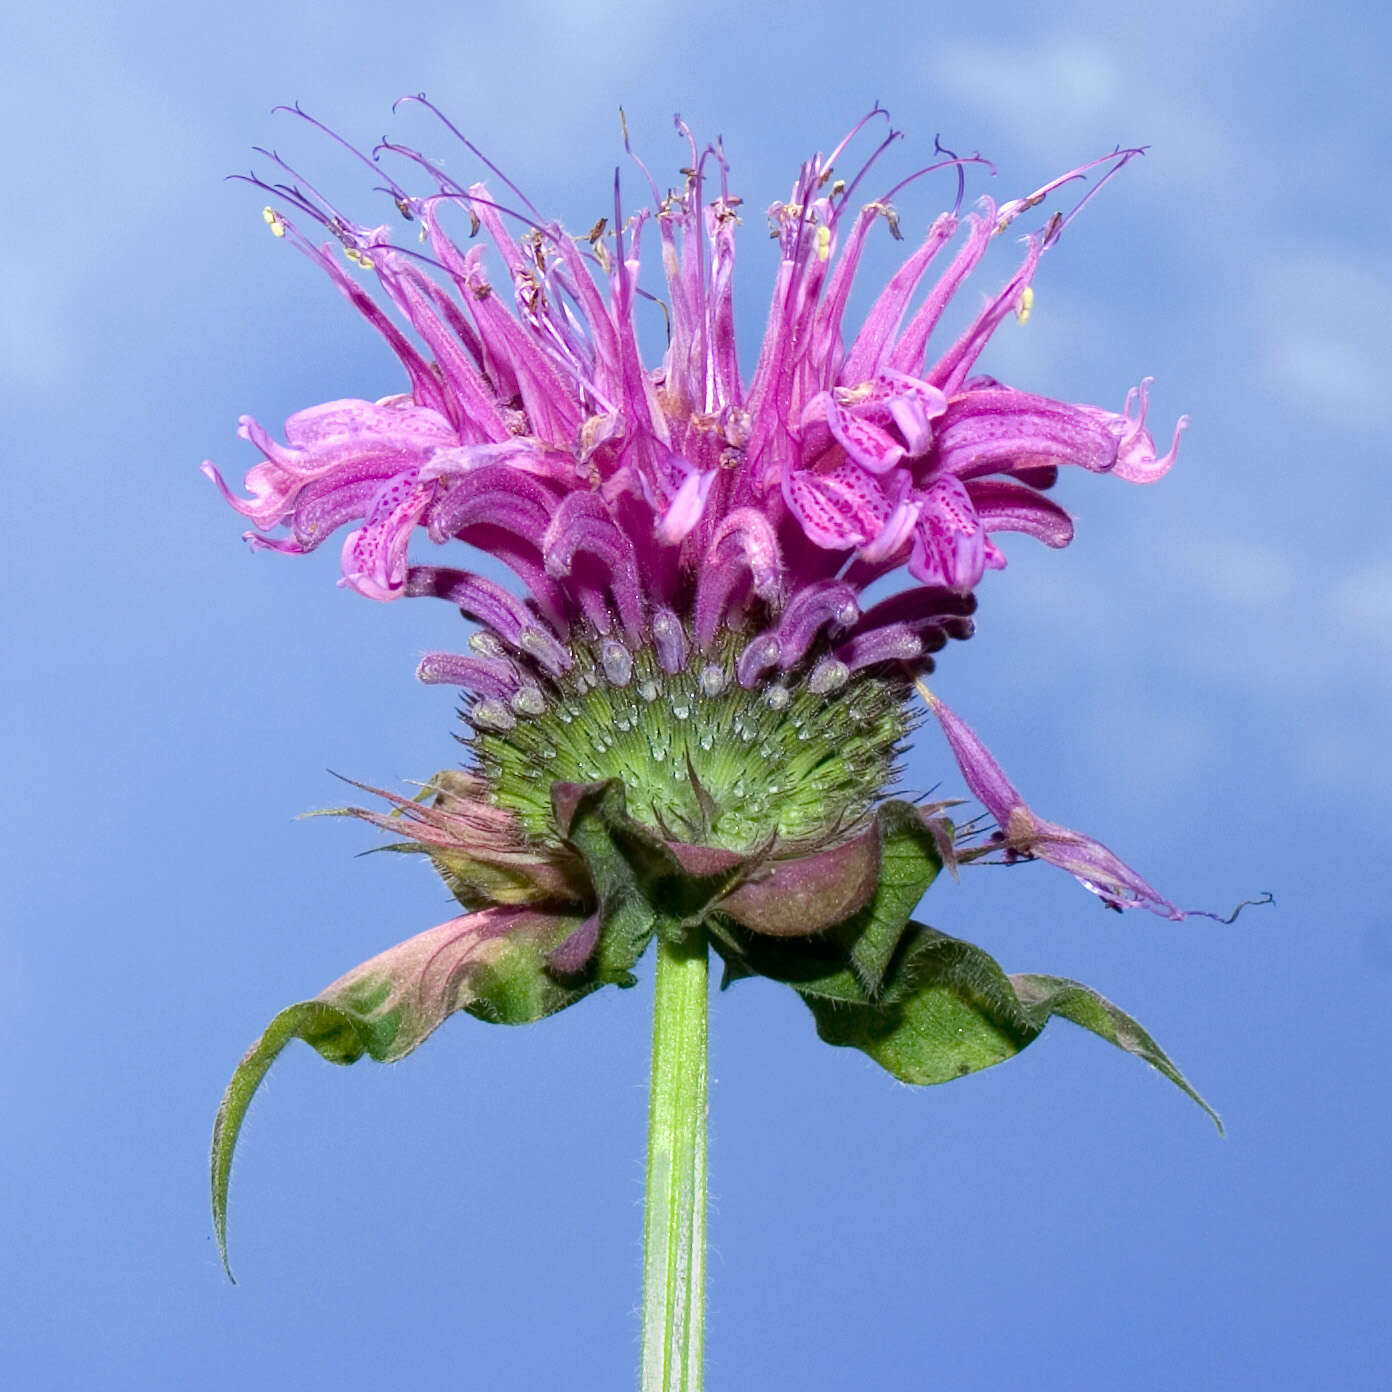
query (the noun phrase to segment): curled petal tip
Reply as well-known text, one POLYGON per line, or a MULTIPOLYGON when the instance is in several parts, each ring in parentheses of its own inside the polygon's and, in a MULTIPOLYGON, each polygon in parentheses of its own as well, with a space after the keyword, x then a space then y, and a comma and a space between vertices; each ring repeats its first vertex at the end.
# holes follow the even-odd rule
POLYGON ((1150 484, 1158 481, 1167 474, 1177 460, 1180 437, 1190 424, 1190 417, 1182 414, 1176 422, 1169 450, 1162 456, 1157 457, 1149 434, 1143 430, 1139 431, 1139 440, 1144 443, 1120 449, 1114 472, 1118 477, 1137 484, 1150 484))

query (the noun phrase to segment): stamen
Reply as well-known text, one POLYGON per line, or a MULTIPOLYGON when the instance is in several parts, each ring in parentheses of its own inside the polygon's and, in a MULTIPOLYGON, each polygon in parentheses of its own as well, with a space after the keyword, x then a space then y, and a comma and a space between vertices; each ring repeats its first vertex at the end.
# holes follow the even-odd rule
POLYGON ((381 169, 380 164, 361 151, 336 131, 305 112, 297 101, 292 105, 279 105, 272 108, 272 114, 283 113, 295 115, 319 130, 355 157, 376 175, 389 178, 392 187, 380 191, 388 193, 396 200, 399 210, 403 202, 409 202, 407 192, 381 169))
POLYGON ((465 147, 522 200, 537 218, 542 218, 541 214, 516 184, 477 147, 463 135, 453 123, 422 93, 400 97, 393 105, 393 114, 401 105, 411 103, 420 104, 433 113, 442 124, 463 143, 465 147))

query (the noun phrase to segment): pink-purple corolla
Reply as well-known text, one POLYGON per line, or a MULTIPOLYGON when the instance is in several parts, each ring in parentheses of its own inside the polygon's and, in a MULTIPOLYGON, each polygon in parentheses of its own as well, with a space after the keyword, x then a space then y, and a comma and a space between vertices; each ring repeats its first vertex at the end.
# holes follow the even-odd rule
MULTIPOLYGON (((691 145, 681 187, 665 191, 648 176, 652 205, 625 215, 615 183, 613 220, 576 239, 542 216, 507 180, 507 208, 481 184, 463 185, 420 153, 390 141, 363 157, 425 247, 398 244, 389 228, 351 222, 300 177, 272 187, 267 224, 320 266, 401 359, 410 391, 378 401, 337 400, 292 415, 280 441, 247 416, 238 431, 263 453, 239 498, 205 465, 228 502, 253 523, 252 544, 294 554, 312 551, 343 526, 342 583, 377 601, 429 594, 455 604, 486 633, 470 655, 431 653, 419 674, 468 689, 477 723, 501 729, 544 706, 546 684, 571 670, 577 633, 592 642, 611 685, 628 683, 635 654, 651 648, 663 673, 695 669, 713 697, 728 680, 753 693, 801 671, 810 691, 829 694, 866 671, 930 672, 934 650, 972 632, 973 593, 985 571, 1006 565, 997 537, 1013 530, 1060 548, 1073 537, 1071 516, 1047 495, 1063 464, 1144 484, 1162 476, 1174 460, 1182 420, 1163 454, 1146 428, 1146 383, 1129 392, 1121 412, 1038 397, 974 372, 984 346, 1006 317, 1027 314, 1038 264, 1078 207, 1024 236, 1020 265, 953 342, 932 346, 939 319, 992 243, 1058 188, 1099 169, 1095 190, 1139 151, 1126 149, 1070 172, 1022 199, 941 213, 849 337, 844 321, 853 279, 870 233, 881 223, 899 237, 894 188, 866 201, 866 180, 895 131, 844 181, 833 172, 852 139, 884 114, 876 108, 833 151, 803 164, 789 197, 767 211, 781 253, 762 348, 747 382, 737 353, 733 306, 734 235, 742 216, 720 147, 691 145), (659 245, 668 335, 661 364, 646 368, 639 350, 640 260, 644 238, 659 245), (458 565, 423 563, 411 553, 418 531, 434 544, 462 541, 513 569, 524 596, 458 565), (444 222, 458 216, 485 233, 504 274, 489 274, 482 244, 462 250, 444 222), (419 196, 381 170, 383 152, 424 173, 433 188, 419 196), (333 241, 317 246, 292 222, 287 206, 326 228, 333 241), (369 272, 415 337, 409 337, 354 273, 369 272), (865 590, 896 571, 908 574, 898 592, 870 604, 865 590), (727 674, 712 657, 733 635, 738 649, 727 674)), ((1067 868, 1112 906, 1180 912, 1096 842, 1034 817, 972 732, 934 698, 930 702, 973 791, 998 821, 1007 854, 1047 859, 1067 868)), ((954 170, 960 207, 966 160, 946 153, 923 171, 954 170)))

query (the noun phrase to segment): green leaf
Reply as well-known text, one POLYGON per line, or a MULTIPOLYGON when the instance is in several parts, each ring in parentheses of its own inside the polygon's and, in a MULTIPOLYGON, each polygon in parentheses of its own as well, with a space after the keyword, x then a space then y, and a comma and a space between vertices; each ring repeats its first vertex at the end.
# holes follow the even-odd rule
POLYGON ((282 1010, 241 1059, 226 1090, 215 1120, 211 1152, 212 1208, 219 1251, 227 1275, 233 1279, 228 1256, 226 1236, 227 1206, 233 1153, 250 1101, 275 1059, 293 1038, 302 1038, 315 1047, 325 1045, 325 1056, 336 1062, 353 1062, 365 1049, 344 1012, 317 1001, 305 1001, 282 1010))
POLYGON ((494 1023, 525 1023, 556 1012, 592 991, 599 983, 562 984, 547 968, 547 955, 582 923, 579 918, 520 908, 496 908, 452 920, 403 942, 350 971, 314 998, 282 1009, 240 1062, 226 1091, 215 1122, 211 1158, 212 1206, 220 1254, 227 1268, 226 1226, 227 1198, 234 1147, 252 1097, 275 1059, 295 1039, 304 1040, 329 1062, 348 1065, 366 1054, 380 1062, 394 1062, 413 1051, 451 1014, 462 1009, 494 1023))
POLYGON ((1149 1034, 1136 1021, 1089 988, 1069 979, 1031 974, 1007 976, 991 956, 977 946, 914 923, 893 968, 892 987, 881 1000, 857 999, 845 972, 796 986, 814 1015, 820 1038, 831 1044, 859 1048, 901 1081, 921 1085, 945 1082, 991 1066, 1014 1056, 1037 1038, 1053 1015, 1068 1019, 1151 1064, 1203 1108, 1222 1130, 1218 1117, 1149 1034))
POLYGON ((1023 1004, 1043 1023, 1053 1015, 1069 1020, 1150 1064, 1184 1092, 1208 1114, 1221 1135, 1223 1131, 1222 1119, 1194 1088, 1150 1034, 1134 1019, 1091 988, 1069 979, 1045 974, 1012 974, 1009 978, 1023 1004))
POLYGON ((1039 1033, 1022 1006, 1005 975, 990 956, 973 945, 915 924, 902 962, 895 973, 893 999, 879 1001, 857 1000, 845 979, 814 983, 812 990, 800 989, 816 1020, 819 1035, 828 1043, 860 1048, 902 1081, 918 1084, 940 1083, 990 1066, 1014 1055, 1039 1033))

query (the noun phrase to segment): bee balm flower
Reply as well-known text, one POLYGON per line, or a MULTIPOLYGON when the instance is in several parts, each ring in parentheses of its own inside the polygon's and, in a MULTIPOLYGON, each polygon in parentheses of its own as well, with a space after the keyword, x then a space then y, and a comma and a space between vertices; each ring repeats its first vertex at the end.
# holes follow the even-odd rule
MULTIPOLYGON (((296 413, 280 441, 249 417, 238 432, 263 452, 239 498, 205 465, 230 503, 253 523, 252 544, 294 554, 312 550, 343 527, 343 582, 370 598, 441 597, 480 625, 468 653, 427 656, 419 676, 466 689, 480 772, 493 803, 512 809, 533 839, 552 834, 549 783, 622 777, 650 824, 733 847, 832 834, 864 815, 889 780, 911 677, 932 669, 932 652, 972 631, 973 592, 985 570, 1006 564, 997 538, 1014 530, 1059 548, 1073 536, 1070 516, 1045 494, 1062 464, 1147 482, 1169 468, 1145 428, 1145 386, 1118 412, 1061 403, 972 374, 995 327, 1028 302, 1037 265, 1066 218, 1024 238, 1021 264, 955 341, 931 351, 937 321, 994 239, 1085 166, 1018 201, 941 214, 851 335, 843 319, 857 264, 876 225, 900 232, 890 194, 858 203, 881 148, 847 181, 834 179, 835 164, 877 109, 829 156, 810 159, 768 217, 781 253, 768 323, 752 379, 744 381, 735 348, 732 278, 738 210, 720 148, 692 146, 682 185, 632 214, 577 240, 530 208, 508 216, 482 183, 464 187, 420 154, 389 142, 380 147, 428 179, 424 194, 387 179, 399 217, 419 226, 428 252, 396 243, 387 227, 353 223, 301 181, 274 187, 268 225, 316 263, 400 357, 411 390, 379 401, 339 400, 296 413), (661 363, 643 365, 635 325, 643 242, 658 241, 671 332, 661 363), (524 598, 454 563, 431 564, 417 544, 464 542, 513 569, 524 598), (445 222, 453 214, 489 237, 497 270, 477 244, 463 251, 445 222), (302 234, 287 208, 323 226, 350 264, 302 234), (869 604, 865 589, 895 572, 906 582, 892 597, 869 604), (366 276, 415 333, 411 341, 362 283, 366 276)), ((1137 152, 1126 150, 1096 164, 1110 174, 1137 152)), ((967 162, 946 156, 932 167, 961 171, 967 162)))
MULTIPOLYGON (((971 636, 976 588, 1013 531, 1060 548, 1074 535, 1070 515, 1047 495, 1063 465, 1148 483, 1170 468, 1183 422, 1162 454, 1147 431, 1144 383, 1119 411, 1052 400, 977 373, 978 358, 1003 320, 1029 314, 1036 271, 1072 212, 1023 236, 1018 266, 957 337, 940 341, 939 322, 990 246, 1057 189, 1099 171, 1093 191, 1140 151, 1120 150, 1006 204, 960 208, 968 160, 945 154, 910 178, 945 169, 957 176, 956 207, 937 216, 854 330, 845 321, 853 280, 871 234, 901 235, 893 188, 875 195, 868 184, 895 131, 846 179, 835 168, 878 107, 829 155, 810 158, 767 218, 779 252, 767 324, 751 376, 744 373, 735 339, 733 269, 742 201, 731 192, 722 149, 693 141, 680 184, 625 213, 616 180, 612 218, 573 238, 510 185, 463 184, 420 153, 391 141, 362 156, 419 242, 347 217, 274 156, 292 182, 268 185, 267 225, 316 264, 401 360, 407 390, 378 400, 335 400, 292 415, 279 438, 247 416, 238 432, 262 453, 239 496, 204 465, 259 547, 302 555, 342 530, 342 583, 371 599, 440 598, 478 626, 464 651, 427 655, 419 677, 465 690, 473 767, 437 778, 423 800, 364 815, 429 855, 468 913, 382 955, 273 1023, 234 1079, 219 1147, 227 1156, 247 1098, 277 1050, 297 1034, 336 1060, 400 1057, 456 1008, 494 1019, 536 1018, 607 981, 625 982, 648 937, 665 924, 703 924, 734 975, 762 970, 842 1009, 818 1025, 841 1043, 851 1007, 894 1000, 892 961, 919 983, 942 935, 904 947, 907 918, 952 841, 937 811, 883 801, 911 722, 913 685, 948 641, 971 636), (666 352, 645 363, 636 320, 659 313, 641 270, 654 253, 661 266, 666 352), (846 982, 807 965, 833 938, 849 951, 846 982), (515 590, 464 565, 470 548, 513 571, 515 590), (319 245, 298 220, 328 233, 319 245)), ((1015 850, 1095 869, 1095 843, 1033 818, 972 736, 951 739, 972 788, 1001 789, 1015 850)), ((1028 1041, 1063 997, 1033 977, 993 1037, 1028 1041)), ((1108 901, 1171 909, 1113 858, 1105 864, 1108 901)), ((929 1082, 996 1060, 988 1051, 921 1066, 875 1055, 902 1076, 929 1082)))

